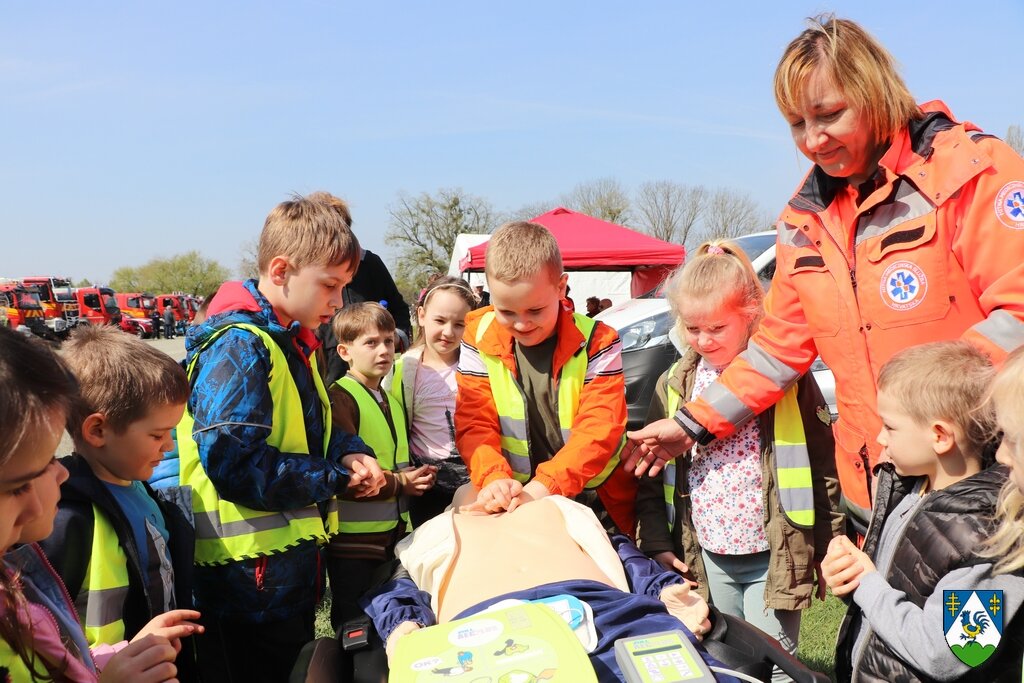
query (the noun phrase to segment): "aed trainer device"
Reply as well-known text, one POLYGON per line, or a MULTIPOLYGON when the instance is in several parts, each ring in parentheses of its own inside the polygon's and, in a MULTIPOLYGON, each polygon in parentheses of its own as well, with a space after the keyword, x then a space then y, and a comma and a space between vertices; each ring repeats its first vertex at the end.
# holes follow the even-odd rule
POLYGON ((702 683, 715 681, 715 677, 704 662, 697 650, 684 633, 679 630, 670 630, 639 637, 623 638, 616 641, 614 647, 616 660, 625 678, 628 683, 702 683))

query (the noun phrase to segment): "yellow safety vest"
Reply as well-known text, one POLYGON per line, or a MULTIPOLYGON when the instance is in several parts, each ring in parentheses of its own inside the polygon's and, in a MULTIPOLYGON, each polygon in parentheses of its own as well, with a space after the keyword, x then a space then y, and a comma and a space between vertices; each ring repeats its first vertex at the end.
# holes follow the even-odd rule
MULTIPOLYGON (((528 482, 531 475, 529 433, 525 397, 513 374, 498 357, 481 352, 480 356, 486 368, 498 418, 502 453, 513 471, 514 478, 521 482, 528 482)), ((580 394, 584 385, 589 358, 588 352, 590 338, 597 322, 587 316, 573 313, 573 319, 576 326, 587 341, 563 366, 556 381, 557 389, 557 409, 562 437, 565 443, 569 440, 579 406, 580 394)), ((618 464, 620 454, 626 442, 624 433, 618 446, 603 470, 586 484, 585 488, 597 488, 608 478, 618 464)), ((476 339, 478 346, 487 328, 495 319, 494 311, 490 311, 481 318, 476 339)))
POLYGON ((129 588, 127 557, 114 529, 104 514, 97 506, 93 505, 94 528, 90 558, 81 589, 75 600, 75 606, 90 648, 102 643, 113 644, 126 639, 123 614, 129 588))
MULTIPOLYGON (((221 564, 280 552, 304 540, 312 539, 322 543, 338 530, 337 499, 332 497, 329 503, 326 522, 315 504, 289 511, 260 511, 221 499, 202 466, 193 433, 194 419, 187 409, 177 429, 182 486, 191 486, 196 539, 195 562, 201 565, 221 564)), ((283 452, 309 453, 301 400, 283 351, 267 332, 251 324, 233 324, 218 330, 196 354, 187 371, 191 378, 199 352, 227 330, 233 328, 245 329, 259 337, 270 353, 271 363, 269 386, 273 401, 272 429, 265 442, 283 452)), ((314 382, 321 404, 324 425, 323 452, 326 457, 331 431, 330 403, 313 355, 310 359, 314 382)))
MULTIPOLYGON (((402 408, 398 401, 386 391, 381 391, 382 396, 387 400, 392 418, 399 428, 393 429, 376 400, 369 390, 352 377, 346 376, 339 379, 334 385, 344 390, 355 399, 359 413, 359 425, 358 436, 372 448, 382 469, 396 471, 409 465, 409 449, 402 408)), ((396 497, 369 501, 339 500, 340 532, 345 533, 366 533, 387 531, 397 526, 400 520, 404 521, 406 530, 410 529, 406 498, 400 493, 396 497)))
MULTIPOLYGON (((34 651, 30 650, 28 654, 35 671, 30 671, 21 658, 6 640, 0 639, 0 670, 4 670, 8 680, 13 683, 23 681, 29 682, 39 680, 39 675, 48 676, 48 671, 45 659, 34 651)), ((31 648, 32 642, 28 640, 25 645, 31 648)))
MULTIPOLYGON (((795 382, 775 405, 774 430, 775 471, 780 503, 787 518, 792 525, 802 528, 813 528, 815 517, 812 478, 804 428, 797 397, 797 386, 795 382)), ((670 532, 674 528, 675 514, 674 500, 675 496, 676 465, 674 459, 662 470, 664 497, 670 532)), ((681 395, 667 384, 666 414, 670 418, 680 409, 681 395)), ((679 360, 669 369, 669 376, 674 375, 679 360)))

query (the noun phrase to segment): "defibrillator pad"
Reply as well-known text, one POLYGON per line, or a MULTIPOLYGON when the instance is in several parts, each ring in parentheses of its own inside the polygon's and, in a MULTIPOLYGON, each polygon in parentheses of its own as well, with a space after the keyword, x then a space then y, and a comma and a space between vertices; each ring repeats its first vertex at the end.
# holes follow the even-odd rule
POLYGON ((389 681, 396 683, 416 683, 443 681, 455 677, 468 682, 484 676, 495 683, 534 683, 538 681, 564 681, 568 683, 596 683, 597 679, 589 659, 576 635, 562 616, 545 604, 522 603, 499 610, 486 612, 413 632, 400 638, 390 665, 389 681))

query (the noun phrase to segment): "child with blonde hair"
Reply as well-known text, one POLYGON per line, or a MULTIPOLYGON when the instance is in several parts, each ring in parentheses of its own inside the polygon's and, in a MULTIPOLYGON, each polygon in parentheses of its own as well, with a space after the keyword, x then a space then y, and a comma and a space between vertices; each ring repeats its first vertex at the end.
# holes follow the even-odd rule
POLYGON ((870 525, 861 550, 846 537, 834 538, 821 568, 834 595, 849 598, 849 609, 839 631, 835 662, 838 679, 858 681, 895 680, 1020 681, 1024 634, 1018 614, 1024 599, 1024 578, 1020 571, 997 575, 982 549, 993 529, 999 492, 1007 480, 1006 468, 994 464, 990 456, 995 423, 986 399, 995 371, 986 355, 966 341, 945 341, 907 348, 894 356, 880 370, 878 380, 878 409, 884 425, 878 436, 886 460, 876 468, 877 484, 870 525), (966 611, 971 605, 970 591, 1002 591, 998 602, 966 611), (996 641, 995 617, 1002 620, 1002 640, 986 657, 985 650, 996 641))
POLYGON ((187 620, 199 617, 197 612, 179 610, 158 616, 140 630, 131 643, 98 644, 91 649, 65 586, 36 543, 48 536, 53 526, 62 484, 69 472, 54 458, 77 388, 76 380, 61 360, 48 347, 5 328, 0 328, 0 423, 6 425, 0 445, 0 552, 4 553, 0 571, 0 679, 7 681, 56 680, 82 682, 156 683, 176 679, 175 661, 183 637, 202 630, 187 620))
MULTIPOLYGON (((809 606, 816 591, 823 599, 823 586, 817 586, 815 573, 832 537, 843 532, 845 518, 837 512, 839 489, 832 453, 834 446, 827 406, 811 373, 789 386, 781 400, 729 438, 695 446, 692 452, 669 463, 659 476, 641 478, 637 501, 637 541, 639 548, 667 569, 676 570, 696 582, 699 592, 724 612, 744 618, 779 640, 788 651, 796 652, 801 610, 809 606)), ((748 340, 763 313, 764 291, 745 253, 730 242, 714 241, 702 244, 688 262, 673 273, 666 285, 666 296, 677 321, 677 329, 690 348, 658 381, 647 421, 673 416, 681 405, 702 392, 736 356, 747 351, 748 340)))
POLYGON ((999 527, 988 541, 985 556, 998 559, 994 568, 995 573, 1020 572, 1024 566, 1024 346, 1011 354, 996 377, 990 395, 997 428, 1003 436, 995 459, 1010 470, 1009 477, 1001 493, 998 505, 999 527))
POLYGON ((478 305, 476 296, 464 280, 451 276, 443 276, 432 280, 423 291, 416 306, 418 333, 414 346, 396 361, 394 374, 385 379, 385 388, 402 404, 409 432, 410 454, 415 462, 437 467, 435 485, 421 496, 410 499, 409 514, 414 529, 441 512, 452 502, 456 489, 469 481, 468 471, 455 444, 454 418, 457 386, 456 376, 466 316, 478 305))

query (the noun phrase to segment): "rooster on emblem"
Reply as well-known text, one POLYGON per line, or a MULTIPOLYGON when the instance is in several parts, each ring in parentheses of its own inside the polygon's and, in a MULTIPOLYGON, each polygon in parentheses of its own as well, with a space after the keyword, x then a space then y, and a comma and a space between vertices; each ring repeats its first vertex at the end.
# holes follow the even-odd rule
POLYGON ((960 639, 974 643, 977 637, 985 631, 990 624, 990 621, 984 611, 976 611, 973 616, 974 623, 971 622, 971 614, 965 609, 961 615, 962 629, 964 633, 960 635, 960 639))

